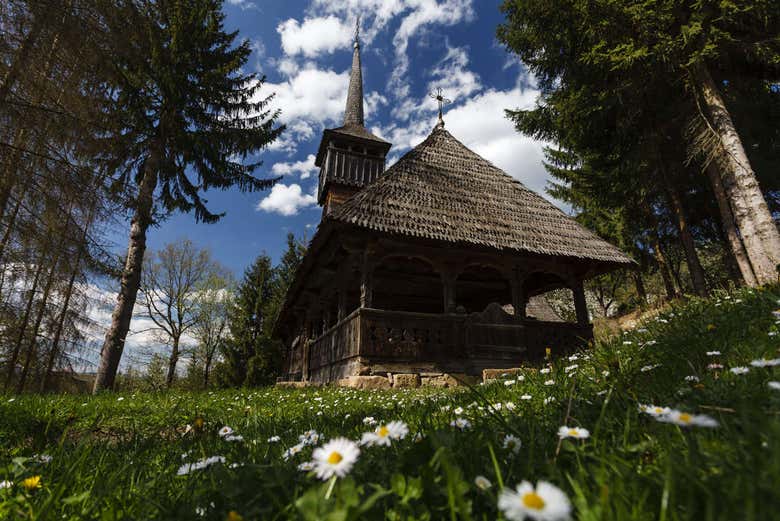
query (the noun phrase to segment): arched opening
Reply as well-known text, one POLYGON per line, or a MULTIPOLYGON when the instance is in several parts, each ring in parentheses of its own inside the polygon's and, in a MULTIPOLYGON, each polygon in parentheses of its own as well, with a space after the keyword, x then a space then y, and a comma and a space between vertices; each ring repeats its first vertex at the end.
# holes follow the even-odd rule
POLYGON ((526 299, 526 317, 530 320, 557 322, 576 322, 576 313, 573 292, 562 278, 556 274, 544 272, 536 272, 528 275, 523 282, 523 293, 526 299))
POLYGON ((441 277, 429 262, 417 257, 392 256, 384 259, 374 268, 372 280, 373 284, 373 294, 372 307, 379 309, 427 313, 443 313, 443 287, 441 277))
POLYGON ((479 265, 469 265, 457 277, 455 285, 455 298, 456 308, 467 313, 482 312, 490 303, 497 303, 502 306, 506 306, 512 304, 512 296, 511 285, 505 276, 499 271, 491 266, 479 265))

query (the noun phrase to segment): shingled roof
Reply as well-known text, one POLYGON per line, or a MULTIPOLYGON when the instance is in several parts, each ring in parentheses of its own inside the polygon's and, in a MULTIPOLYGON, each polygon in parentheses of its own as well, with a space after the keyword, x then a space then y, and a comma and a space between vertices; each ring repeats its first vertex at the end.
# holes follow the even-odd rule
POLYGON ((385 233, 536 254, 570 257, 619 264, 629 264, 634 262, 618 249, 583 227, 552 204, 465 146, 440 125, 427 138, 386 171, 384 175, 342 204, 327 219, 385 233))

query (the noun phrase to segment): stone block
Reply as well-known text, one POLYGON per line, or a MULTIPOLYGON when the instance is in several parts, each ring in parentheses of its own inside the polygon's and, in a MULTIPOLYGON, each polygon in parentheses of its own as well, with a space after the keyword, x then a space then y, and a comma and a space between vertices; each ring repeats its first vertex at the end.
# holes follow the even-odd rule
POLYGON ((401 373, 393 375, 393 387, 398 388, 415 388, 421 386, 421 378, 419 374, 415 373, 409 374, 404 374, 401 373))
POLYGON ((478 377, 471 376, 461 373, 442 373, 444 374, 426 376, 422 377, 422 386, 443 387, 447 388, 468 385, 473 385, 478 382, 478 377))
POLYGON ((339 386, 361 389, 389 389, 391 386, 390 381, 388 378, 381 376, 350 376, 338 381, 339 386))
POLYGON ((482 378, 484 382, 488 382, 494 380, 504 378, 510 378, 518 374, 522 374, 526 370, 523 368, 507 368, 505 369, 484 369, 482 373, 482 378))

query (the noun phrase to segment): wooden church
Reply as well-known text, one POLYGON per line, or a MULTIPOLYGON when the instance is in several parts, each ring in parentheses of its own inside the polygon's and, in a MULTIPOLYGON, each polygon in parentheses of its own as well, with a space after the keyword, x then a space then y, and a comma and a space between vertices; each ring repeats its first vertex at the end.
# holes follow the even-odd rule
POLYGON ((371 376, 387 377, 387 383, 412 382, 450 375, 480 375, 484 369, 508 368, 543 358, 548 348, 555 356, 579 347, 593 337, 582 283, 586 279, 633 263, 627 256, 574 221, 549 202, 462 144, 446 130, 440 114, 439 122, 427 138, 385 171, 386 156, 392 145, 365 129, 360 44, 356 37, 343 127, 325 130, 314 163, 320 168, 318 200, 323 209, 322 219, 287 295, 274 331, 286 348, 283 380, 325 383, 371 376), (576 311, 576 322, 563 322, 537 295, 561 288, 569 288, 576 311))

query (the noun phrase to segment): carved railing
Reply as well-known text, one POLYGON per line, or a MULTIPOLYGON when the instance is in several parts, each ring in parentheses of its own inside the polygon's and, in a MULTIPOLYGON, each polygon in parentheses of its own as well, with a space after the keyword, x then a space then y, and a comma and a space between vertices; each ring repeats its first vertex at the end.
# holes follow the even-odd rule
POLYGON ((312 342, 309 347, 309 363, 307 368, 311 371, 321 368, 338 361, 359 355, 360 308, 349 315, 312 342))
POLYGON ((429 314, 363 308, 356 310, 310 343, 308 369, 313 371, 356 356, 366 357, 369 361, 382 360, 414 362, 418 361, 479 360, 481 365, 489 366, 490 362, 517 363, 524 360, 537 360, 544 357, 546 348, 550 348, 555 355, 572 351, 592 338, 592 327, 568 323, 516 319, 510 315, 506 317, 491 317, 479 315, 429 314), (488 320, 499 323, 484 322, 488 320))

